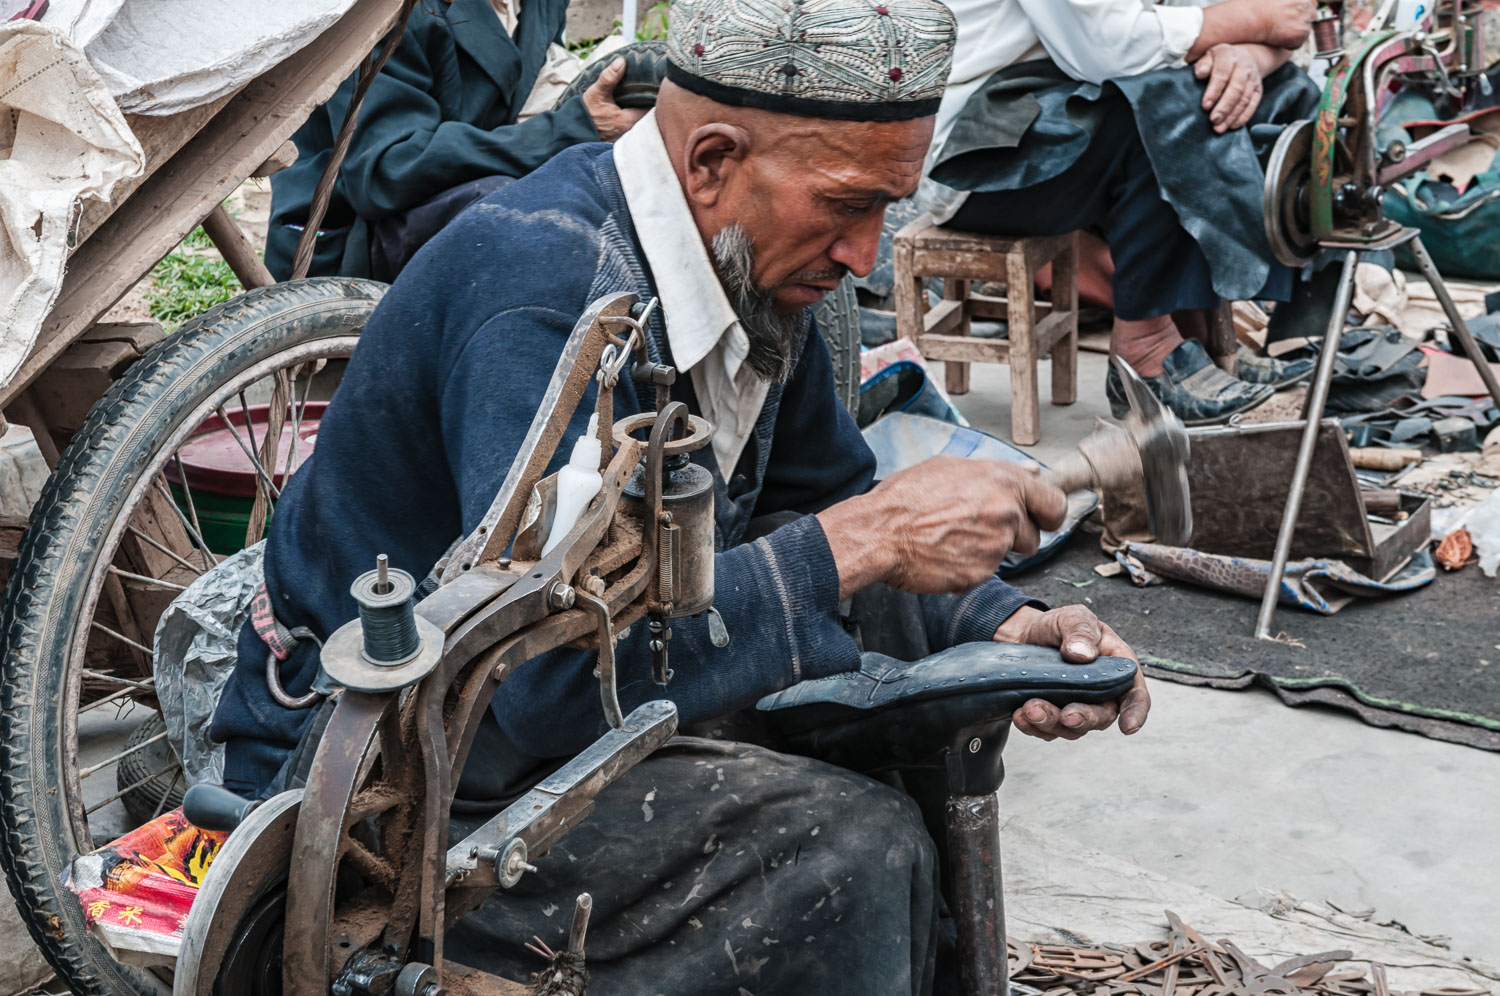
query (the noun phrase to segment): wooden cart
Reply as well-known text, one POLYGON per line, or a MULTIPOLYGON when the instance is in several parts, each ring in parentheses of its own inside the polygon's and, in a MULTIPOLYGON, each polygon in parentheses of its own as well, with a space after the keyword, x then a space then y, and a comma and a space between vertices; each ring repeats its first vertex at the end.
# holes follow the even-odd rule
MULTIPOLYGON (((404 0, 357 0, 343 16, 300 50, 228 96, 169 117, 126 116, 147 156, 144 175, 116 186, 111 203, 89 202, 81 212, 64 283, 31 353, 0 395, 0 431, 6 421, 29 427, 51 476, 31 515, 0 518, 0 585, 4 585, 1 708, 11 719, 0 738, 0 857, 23 917, 51 966, 76 993, 170 993, 171 982, 148 970, 118 964, 85 928, 84 913, 60 882, 73 859, 175 804, 183 790, 159 715, 151 650, 157 620, 172 600, 225 554, 208 541, 176 448, 218 418, 231 429, 253 424, 248 409, 269 409, 274 428, 248 429, 257 476, 249 543, 263 532, 267 511, 297 460, 277 466, 279 437, 296 434, 317 413, 308 388, 330 361, 347 355, 384 288, 370 282, 324 278, 277 285, 222 203, 249 177, 269 175, 296 157, 289 137, 362 63, 399 20, 404 0), (248 292, 167 334, 153 324, 102 324, 100 318, 200 223, 248 292)), ((21 964, 6 964, 8 980, 26 986, 21 964)))

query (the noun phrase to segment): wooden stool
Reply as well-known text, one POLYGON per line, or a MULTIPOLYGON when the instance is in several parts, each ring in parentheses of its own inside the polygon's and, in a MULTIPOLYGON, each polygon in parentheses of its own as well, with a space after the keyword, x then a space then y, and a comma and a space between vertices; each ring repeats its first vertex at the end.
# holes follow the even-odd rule
POLYGON ((1077 400, 1077 235, 1020 238, 980 235, 943 228, 923 215, 900 230, 894 240, 895 292, 898 334, 911 339, 926 358, 946 361, 946 388, 952 396, 968 393, 970 362, 1009 363, 1011 376, 1012 436, 1017 445, 1033 445, 1040 440, 1040 414, 1037 375, 1038 356, 1051 354, 1052 404, 1065 405, 1077 400), (1038 322, 1034 297, 1035 270, 1052 262, 1052 304, 1040 303, 1051 312, 1038 322), (1008 341, 970 338, 972 318, 1008 320, 1008 341), (943 301, 929 310, 921 281, 928 276, 944 279, 943 301), (1007 291, 1004 298, 969 293, 971 280, 1004 283, 1007 291))

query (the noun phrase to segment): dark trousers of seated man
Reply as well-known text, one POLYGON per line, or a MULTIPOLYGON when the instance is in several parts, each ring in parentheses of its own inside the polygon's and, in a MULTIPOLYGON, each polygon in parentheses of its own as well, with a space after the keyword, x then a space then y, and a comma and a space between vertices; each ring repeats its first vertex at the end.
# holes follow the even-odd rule
MULTIPOLYGON (((939 887, 941 787, 922 778, 910 784, 937 805, 918 806, 907 790, 852 772, 745 741, 768 739, 750 711, 688 732, 641 762, 598 796, 595 810, 512 889, 498 893, 446 935, 446 958, 522 981, 543 965, 523 944, 535 933, 556 950, 565 948, 575 897, 589 891, 594 907, 586 944, 591 996, 727 996, 817 993, 821 996, 950 993, 952 934, 939 887)), ((916 599, 880 586, 857 595, 851 615, 866 648, 911 661, 929 654, 916 599)), ((496 809, 456 803, 452 839, 462 838, 496 809)), ((484 773, 471 761, 458 790, 470 799, 484 792, 484 773)), ((504 739, 491 720, 476 739, 470 758, 487 757, 486 741, 504 739)))
POLYGON ((1057 176, 1022 189, 970 193, 948 225, 959 230, 1016 237, 1058 235, 1080 230, 1098 231, 1108 244, 1115 269, 1113 280, 1114 312, 1122 319, 1134 321, 1186 311, 1216 308, 1221 300, 1214 288, 1209 261, 1199 244, 1185 228, 1172 204, 1165 198, 1135 122, 1127 111, 1103 116, 1087 148, 1073 165, 1057 176))

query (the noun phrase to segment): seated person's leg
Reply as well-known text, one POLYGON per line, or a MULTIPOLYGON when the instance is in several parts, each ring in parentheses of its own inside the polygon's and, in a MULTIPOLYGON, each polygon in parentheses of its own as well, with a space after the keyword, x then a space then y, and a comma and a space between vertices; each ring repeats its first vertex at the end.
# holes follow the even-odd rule
MULTIPOLYGON (((1056 177, 1021 190, 971 193, 950 223, 954 228, 1011 235, 1047 235, 1094 227, 1104 229, 1114 270, 1110 283, 1116 316, 1111 349, 1137 369, 1159 397, 1190 425, 1219 421, 1262 402, 1272 393, 1266 387, 1244 383, 1216 368, 1198 343, 1185 341, 1171 318, 1172 312, 1217 307, 1208 261, 1192 236, 1184 230, 1172 205, 1164 199, 1131 115, 1119 110, 1097 129, 1089 148, 1072 167, 1056 177)), ((1126 406, 1119 380, 1112 372, 1106 386, 1114 413, 1123 416, 1126 406)))
POLYGON ((565 949, 574 898, 586 890, 594 899, 586 946, 591 993, 612 994, 774 992, 859 996, 929 991, 936 933, 937 871, 933 845, 911 800, 877 781, 818 762, 739 743, 677 738, 632 769, 599 795, 595 812, 536 863, 539 869, 462 921, 446 937, 447 958, 521 980, 543 966, 522 944, 535 933, 556 950, 565 949))

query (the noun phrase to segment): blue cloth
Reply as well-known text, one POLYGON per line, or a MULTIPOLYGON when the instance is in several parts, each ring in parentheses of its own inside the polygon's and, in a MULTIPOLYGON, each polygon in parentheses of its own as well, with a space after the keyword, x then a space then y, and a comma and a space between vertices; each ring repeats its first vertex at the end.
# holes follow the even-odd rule
MULTIPOLYGON (((514 38, 508 35, 488 0, 417 3, 397 48, 368 91, 315 245, 310 275, 372 276, 370 254, 371 224, 416 209, 448 189, 486 176, 523 176, 566 147, 599 140, 592 120, 579 99, 521 122, 516 119, 541 70, 550 44, 562 38, 568 0, 526 0, 514 38)), ((314 190, 328 162, 357 83, 353 75, 292 136, 300 154, 296 163, 272 177, 273 197, 265 260, 269 271, 281 281, 290 277, 293 253, 308 216, 314 190)))
MULTIPOLYGON (((1291 272, 1272 258, 1262 219, 1263 172, 1258 158, 1268 150, 1261 131, 1247 127, 1216 135, 1200 103, 1204 85, 1189 68, 1165 69, 1097 84, 1072 80, 1048 60, 1020 63, 992 75, 966 102, 932 168, 932 179, 972 194, 952 220, 953 227, 1005 235, 1057 234, 1080 228, 1102 228, 1115 262, 1115 312, 1124 319, 1144 319, 1182 310, 1216 307, 1219 299, 1289 298, 1291 272)), ((1269 76, 1252 125, 1276 124, 1313 116, 1319 93, 1303 72, 1288 64, 1269 76)))
MULTIPOLYGON (((394 565, 419 577, 484 515, 520 445, 578 314, 605 293, 631 291, 647 299, 655 293, 607 145, 571 148, 531 175, 484 198, 443 230, 410 262, 375 312, 321 426, 315 455, 284 490, 269 531, 265 580, 277 615, 288 627, 307 626, 321 638, 358 614, 348 586, 383 551, 394 565)), ((693 457, 716 474, 716 604, 732 637, 726 649, 711 646, 705 618, 677 620, 671 647, 676 678, 667 690, 687 725, 727 714, 795 682, 858 668, 859 650, 841 620, 837 569, 815 512, 872 487, 876 460, 834 393, 831 360, 808 311, 803 356, 786 384, 773 386, 739 465, 725 482, 706 447, 693 457), (752 517, 791 512, 803 516, 748 544, 742 540, 752 517)), ((604 731, 591 652, 561 648, 520 669, 498 692, 493 709, 505 738, 526 756, 544 760, 578 752, 604 731)), ((252 795, 270 783, 314 711, 287 711, 272 701, 264 682, 265 647, 248 626, 240 636, 240 662, 227 683, 210 734, 226 744, 225 786, 252 795)), ((963 596, 923 599, 923 623, 934 649, 993 637, 995 627, 1029 599, 996 578, 963 596)), ((646 627, 635 627, 617 650, 621 705, 627 710, 664 692, 651 681, 646 627)), ((281 667, 282 682, 293 696, 307 691, 317 673, 316 646, 308 640, 281 667)), ((654 408, 653 391, 622 378, 614 394, 616 418, 654 408)), ((552 464, 559 467, 594 408, 589 388, 552 464)), ((653 360, 672 361, 659 314, 649 344, 653 360)), ((678 377, 672 397, 701 412, 688 377, 678 377)))

